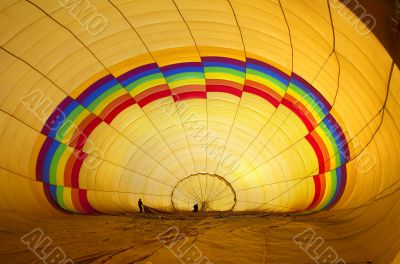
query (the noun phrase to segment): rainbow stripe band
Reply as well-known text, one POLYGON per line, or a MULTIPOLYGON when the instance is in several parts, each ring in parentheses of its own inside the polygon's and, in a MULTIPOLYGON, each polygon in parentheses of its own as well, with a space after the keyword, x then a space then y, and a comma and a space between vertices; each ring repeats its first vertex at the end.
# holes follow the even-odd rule
POLYGON ((264 99, 275 107, 286 107, 297 115, 309 132, 305 137, 312 147, 318 159, 319 169, 318 174, 313 176, 315 187, 315 196, 306 211, 314 211, 331 208, 339 201, 344 191, 347 180, 346 164, 350 155, 347 140, 340 126, 330 112, 332 106, 315 88, 296 74, 290 76, 266 63, 250 58, 245 61, 222 57, 202 57, 202 62, 188 62, 159 67, 155 63, 143 65, 116 77, 109 75, 102 78, 91 85, 75 98, 67 97, 62 101, 48 119, 41 132, 47 137, 42 146, 37 159, 36 174, 37 180, 43 182, 46 195, 50 203, 64 210, 90 214, 97 213, 96 209, 92 207, 88 198, 88 191, 79 187, 79 178, 81 167, 87 156, 83 149, 90 134, 102 123, 110 124, 117 115, 132 105, 137 104, 142 107, 161 98, 172 97, 174 101, 197 99, 207 99, 207 94, 214 92, 227 93, 240 97, 246 92, 264 99), (329 176, 332 188, 327 189, 326 182, 329 176))

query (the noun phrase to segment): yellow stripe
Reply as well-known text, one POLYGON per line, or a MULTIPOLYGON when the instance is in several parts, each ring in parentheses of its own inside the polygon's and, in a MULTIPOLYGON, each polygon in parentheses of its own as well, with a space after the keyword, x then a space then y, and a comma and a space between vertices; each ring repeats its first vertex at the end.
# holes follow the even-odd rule
POLYGON ((331 163, 331 169, 332 167, 334 168, 339 166, 341 164, 336 164, 335 153, 332 143, 323 130, 319 125, 315 130, 316 134, 317 132, 318 134, 323 141, 328 151, 331 163))
POLYGON ((93 111, 94 114, 99 115, 112 101, 125 94, 127 94, 126 90, 121 89, 113 93, 108 96, 99 104, 97 106, 93 111))
POLYGON ((144 83, 140 85, 139 85, 133 89, 130 93, 131 94, 134 96, 135 96, 147 89, 158 85, 166 84, 165 79, 163 78, 158 78, 144 83))
MULTIPOLYGON (((318 117, 318 113, 317 112, 308 101, 307 102, 308 97, 305 97, 297 93, 293 90, 292 89, 288 89, 287 93, 296 99, 296 102, 301 102, 309 112, 315 119, 317 122, 321 120, 322 119, 318 117)), ((316 102, 315 104, 317 104, 316 102)))
POLYGON ((327 202, 328 196, 332 194, 332 188, 331 172, 326 172, 328 173, 325 173, 326 186, 324 195, 321 201, 318 206, 314 209, 313 210, 313 211, 317 211, 322 209, 324 204, 327 202))
POLYGON ((172 89, 178 87, 180 87, 186 85, 205 85, 205 80, 203 79, 194 78, 192 79, 184 79, 171 82, 168 83, 169 87, 172 89))
POLYGON ((58 165, 57 163, 56 180, 56 185, 57 185, 65 186, 64 179, 65 174, 64 176, 65 169, 68 159, 72 153, 72 151, 70 147, 67 147, 61 156, 58 165))
POLYGON ((68 187, 64 187, 63 192, 64 205, 70 210, 76 212, 78 212, 74 206, 72 200, 72 189, 68 187))
POLYGON ((256 75, 251 74, 247 73, 246 75, 246 79, 257 82, 258 83, 262 84, 272 89, 276 92, 281 96, 283 97, 285 93, 283 90, 274 83, 269 80, 256 75))
MULTIPOLYGON (((85 109, 79 114, 70 126, 65 133, 63 138, 62 139, 62 143, 67 144, 69 144, 76 130, 79 129, 78 127, 86 117, 90 115, 90 112, 85 109)), ((82 132, 81 130, 80 132, 82 132)))
POLYGON ((212 79, 223 80, 227 80, 231 81, 241 84, 245 83, 244 82, 244 78, 238 77, 234 75, 223 73, 214 73, 208 72, 210 73, 205 73, 206 80, 207 79, 212 79))

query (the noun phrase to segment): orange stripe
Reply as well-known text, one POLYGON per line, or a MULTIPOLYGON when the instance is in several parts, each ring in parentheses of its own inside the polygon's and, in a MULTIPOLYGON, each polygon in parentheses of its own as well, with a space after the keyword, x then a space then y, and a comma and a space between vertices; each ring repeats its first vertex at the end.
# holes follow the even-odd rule
POLYGON ((129 99, 132 98, 129 94, 125 94, 117 98, 107 105, 102 111, 99 116, 102 120, 106 120, 105 119, 116 107, 124 102, 129 99))
POLYGON ((228 86, 235 89, 242 91, 244 86, 245 85, 234 82, 226 80, 207 79, 206 79, 206 85, 217 85, 228 86))
POLYGON ((81 206, 79 195, 79 189, 73 188, 72 187, 71 192, 72 196, 71 199, 74 206, 77 212, 85 213, 86 212, 82 205, 81 206))
POLYGON ((275 91, 271 88, 269 87, 254 81, 248 80, 246 80, 245 83, 245 85, 255 88, 264 92, 268 94, 278 101, 280 101, 282 100, 282 96, 280 95, 275 91))
POLYGON ((320 148, 321 152, 322 152, 325 166, 323 167, 327 168, 330 168, 330 157, 329 152, 325 144, 325 143, 317 132, 315 130, 311 132, 311 133, 314 139, 317 143, 320 148))
POLYGON ((74 147, 77 145, 79 139, 81 134, 84 133, 85 129, 96 117, 97 116, 91 113, 78 125, 78 127, 74 132, 72 139, 69 143, 69 146, 74 147))
POLYGON ((296 107, 299 111, 299 113, 302 113, 305 118, 306 118, 313 128, 315 128, 318 124, 311 112, 306 107, 303 103, 292 96, 290 94, 286 93, 284 98, 288 101, 292 103, 294 107, 296 107))
POLYGON ((147 89, 135 96, 134 98, 136 101, 136 102, 140 101, 145 98, 149 96, 154 93, 166 90, 170 90, 167 84, 161 84, 147 89))
POLYGON ((180 86, 177 88, 172 89, 172 93, 173 95, 177 95, 182 93, 191 92, 205 92, 206 90, 206 89, 205 85, 183 85, 185 86, 180 86))
POLYGON ((64 186, 67 187, 72 187, 72 172, 75 162, 76 158, 74 154, 72 152, 64 168, 64 186))

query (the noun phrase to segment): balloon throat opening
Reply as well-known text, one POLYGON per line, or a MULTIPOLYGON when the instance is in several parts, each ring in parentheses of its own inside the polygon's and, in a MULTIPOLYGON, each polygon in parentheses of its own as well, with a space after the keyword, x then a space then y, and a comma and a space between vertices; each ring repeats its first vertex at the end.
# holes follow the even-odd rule
POLYGON ((172 192, 171 198, 173 206, 176 211, 193 211, 196 204, 198 209, 198 210, 203 212, 210 211, 231 211, 234 207, 236 203, 236 194, 231 184, 221 176, 207 173, 197 173, 184 178, 177 183, 172 192))

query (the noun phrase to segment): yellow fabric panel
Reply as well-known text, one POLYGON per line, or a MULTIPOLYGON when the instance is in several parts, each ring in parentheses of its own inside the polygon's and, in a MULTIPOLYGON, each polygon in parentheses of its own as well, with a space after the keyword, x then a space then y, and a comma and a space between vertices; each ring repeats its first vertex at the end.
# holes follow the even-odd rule
POLYGON ((363 77, 367 78, 374 90, 379 94, 384 87, 381 83, 386 83, 389 73, 392 60, 389 54, 374 35, 366 30, 364 30, 362 25, 352 12, 346 12, 346 15, 341 15, 345 12, 338 10, 342 7, 336 9, 335 6, 338 6, 338 0, 334 0, 331 5, 333 10, 332 15, 335 27, 336 47, 337 52, 348 59, 360 72, 363 77), (355 19, 357 23, 353 27, 352 23, 355 19))
POLYGON ((1 28, 10 28, 9 25, 13 25, 9 32, 14 32, 14 34, 2 34, 3 38, 1 41, 3 47, 17 56, 22 58, 55 82, 63 89, 68 92, 86 80, 87 76, 93 75, 102 70, 100 65, 88 50, 84 48, 81 43, 59 25, 34 6, 27 2, 18 2, 5 10, 7 15, 6 19, 2 20, 1 28), (25 45, 27 38, 31 44, 28 48, 25 45), (25 12, 30 14, 28 19, 23 15, 25 12))
POLYGON ((339 91, 339 80, 340 76, 339 67, 339 63, 336 55, 333 53, 329 58, 321 69, 321 70, 311 84, 320 92, 331 105, 334 104, 336 98, 339 91))
POLYGON ((180 101, 176 103, 176 110, 172 106, 168 105, 166 109, 168 111, 178 111, 182 121, 182 125, 186 134, 187 139, 189 144, 197 172, 206 172, 206 163, 207 155, 206 151, 207 145, 207 122, 208 118, 207 111, 207 104, 201 99, 192 100, 180 101))
POLYGON ((120 6, 123 10, 125 16, 135 28, 150 51, 155 51, 164 49, 168 47, 172 48, 177 47, 193 46, 193 39, 191 38, 187 28, 175 6, 172 1, 152 0, 150 1, 140 1, 121 4, 120 6))
POLYGON ((141 111, 137 105, 128 108, 123 112, 113 121, 113 125, 121 134, 125 135, 132 142, 137 142, 138 146, 144 151, 151 154, 153 158, 161 163, 165 167, 171 169, 178 178, 186 175, 174 154, 159 134, 155 126, 148 118, 143 111, 141 111), (131 120, 128 122, 125 120, 131 120))
POLYGON ((332 26, 331 26, 329 18, 329 11, 327 1, 319 1, 307 0, 303 1, 289 0, 282 0, 281 2, 290 29, 290 33, 293 47, 293 71, 304 79, 311 83, 329 56, 332 50, 333 40, 332 26))
POLYGON ((21 176, 10 171, 0 168, 1 196, 2 200, 6 204, 2 204, 1 211, 12 211, 20 213, 34 214, 54 214, 55 210, 49 205, 44 196, 43 189, 41 189, 41 195, 40 197, 35 194, 38 188, 42 188, 42 184, 21 176))
POLYGON ((88 199, 95 209, 109 213, 115 213, 119 212, 119 208, 120 208, 118 199, 113 198, 118 195, 118 193, 112 192, 91 191, 88 191, 88 199))
POLYGON ((217 169, 219 157, 223 154, 223 150, 226 144, 229 135, 230 129, 233 124, 239 101, 239 98, 229 94, 217 93, 208 93, 207 109, 208 117, 207 156, 208 160, 207 165, 207 171, 214 173, 217 169))
POLYGON ((157 129, 163 139, 170 148, 174 150, 174 154, 177 158, 179 162, 182 166, 186 173, 192 174, 196 172, 195 166, 188 141, 187 136, 184 130, 182 125, 182 121, 178 111, 173 111, 173 113, 167 112, 165 106, 170 106, 174 107, 172 100, 174 100, 170 98, 161 102, 153 102, 145 106, 143 110, 157 129))
MULTIPOLYGON (((73 34, 80 37, 80 38, 106 66, 114 65, 126 59, 127 55, 132 57, 146 52, 147 51, 137 34, 131 30, 130 26, 116 9, 108 1, 100 1, 90 2, 90 7, 102 15, 102 19, 97 20, 98 27, 91 23, 92 20, 80 10, 87 8, 86 2, 79 2, 74 9, 74 3, 66 1, 66 8, 63 8, 58 1, 46 1, 40 0, 34 2, 48 13, 52 14, 55 19, 64 26, 73 32, 73 34), (117 52, 113 47, 120 47, 117 52), (82 17, 81 21, 74 17, 82 17)), ((87 14, 91 13, 87 10, 87 14)))
POLYGON ((32 174, 31 167, 31 163, 32 155, 31 151, 22 151, 25 149, 31 150, 35 148, 36 138, 38 133, 25 125, 18 120, 7 115, 3 112, 0 112, 0 128, 1 134, 0 145, 1 149, 0 154, 0 167, 16 173, 34 179, 36 174, 32 174))
POLYGON ((146 53, 140 55, 133 58, 129 58, 125 60, 124 60, 117 64, 110 67, 109 69, 111 73, 115 76, 119 76, 129 71, 130 70, 146 64, 154 63, 154 61, 150 53, 146 53))
MULTIPOLYGON (((244 174, 250 173, 249 175, 255 174, 260 175, 261 184, 265 184, 272 181, 283 181, 286 179, 296 179, 314 175, 315 171, 318 167, 315 155, 311 150, 311 147, 306 140, 302 140, 297 144, 290 148, 289 150, 281 152, 281 154, 273 159, 262 159, 258 157, 252 165, 247 170, 244 174), (271 175, 268 179, 268 181, 261 175, 271 175)), ((269 149, 273 151, 278 146, 270 145, 269 149)))
POLYGON ((9 113, 11 113, 18 118, 38 130, 42 128, 45 121, 57 105, 66 95, 42 76, 26 64, 4 51, 0 51, 2 61, 4 61, 6 67, 2 72, 0 78, 2 85, 0 101, 1 109, 9 113), (21 78, 14 78, 17 76, 21 76, 21 78))
POLYGON ((178 0, 176 3, 183 17, 187 23, 194 38, 196 45, 203 46, 224 47, 239 50, 243 50, 243 44, 238 27, 229 2, 220 0, 205 0, 200 2, 195 0, 178 0))
POLYGON ((334 107, 333 108, 343 123, 340 123, 345 127, 346 133, 350 135, 351 138, 366 126, 378 113, 382 107, 383 101, 379 101, 377 95, 365 88, 368 87, 368 83, 357 83, 362 80, 355 80, 355 78, 359 77, 358 70, 349 62, 341 56, 339 57, 341 68, 341 75, 340 82, 341 84, 334 107), (357 91, 357 99, 366 103, 359 104, 354 99, 354 91, 357 91))
POLYGON ((157 63, 160 67, 172 64, 188 62, 200 62, 201 60, 199 56, 199 52, 195 46, 191 46, 189 47, 181 47, 177 48, 165 49, 153 52, 153 55, 157 63))
POLYGON ((283 14, 278 1, 267 1, 258 0, 254 1, 230 1, 234 9, 243 35, 243 39, 248 56, 253 58, 257 56, 258 57, 263 58, 262 61, 268 60, 267 62, 279 68, 291 69, 292 65, 292 50, 290 44, 290 40, 288 32, 288 28, 284 20, 283 14))

